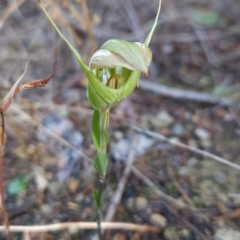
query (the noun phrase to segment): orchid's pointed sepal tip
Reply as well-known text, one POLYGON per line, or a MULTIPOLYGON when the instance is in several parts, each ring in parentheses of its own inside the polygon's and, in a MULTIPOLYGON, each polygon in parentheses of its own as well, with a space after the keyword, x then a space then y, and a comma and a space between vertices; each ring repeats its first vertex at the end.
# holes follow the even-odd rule
POLYGON ((143 72, 146 77, 148 76, 148 71, 145 71, 143 72))

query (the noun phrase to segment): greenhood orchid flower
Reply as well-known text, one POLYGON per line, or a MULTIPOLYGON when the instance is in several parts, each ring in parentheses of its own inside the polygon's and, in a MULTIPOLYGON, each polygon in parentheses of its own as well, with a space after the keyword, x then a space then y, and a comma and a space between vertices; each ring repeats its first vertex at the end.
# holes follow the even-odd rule
POLYGON ((41 8, 52 25, 63 40, 68 46, 78 61, 88 80, 87 94, 89 102, 95 110, 94 111, 92 123, 92 136, 94 144, 98 152, 97 156, 94 162, 95 167, 101 176, 105 176, 106 169, 107 165, 106 154, 108 139, 108 132, 109 112, 111 108, 121 101, 129 96, 138 84, 141 72, 147 75, 149 66, 152 58, 152 53, 148 46, 149 46, 152 36, 157 24, 157 20, 159 16, 161 5, 161 0, 159 0, 159 5, 154 24, 144 43, 135 42, 131 42, 119 39, 110 39, 101 46, 99 50, 94 53, 90 60, 89 66, 85 63, 80 54, 61 32, 43 6, 38 0, 41 8))
POLYGON ((139 80, 141 72, 148 74, 148 70, 152 57, 152 53, 148 46, 152 37, 154 29, 155 29, 160 10, 161 2, 160 0, 158 11, 154 25, 147 38, 145 43, 131 42, 119 39, 111 39, 104 43, 99 50, 94 53, 90 60, 89 67, 84 61, 79 53, 60 31, 40 2, 40 6, 48 19, 60 36, 63 39, 75 56, 89 81, 88 88, 88 98, 93 108, 99 111, 103 111, 112 107, 125 98, 128 97, 135 88, 139 80), (109 86, 107 83, 110 78, 112 83, 109 86), (115 81, 119 82, 117 85, 115 81))

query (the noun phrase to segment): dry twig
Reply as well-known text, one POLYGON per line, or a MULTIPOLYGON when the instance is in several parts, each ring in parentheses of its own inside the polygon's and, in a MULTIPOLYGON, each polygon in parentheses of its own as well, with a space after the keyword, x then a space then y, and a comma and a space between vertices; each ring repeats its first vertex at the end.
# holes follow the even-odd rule
POLYGON ((171 145, 179 147, 199 154, 203 156, 214 160, 220 163, 224 164, 233 168, 236 169, 240 170, 240 166, 225 159, 210 153, 206 151, 202 150, 196 148, 185 144, 175 140, 171 139, 168 138, 158 133, 154 132, 144 129, 132 124, 131 127, 133 129, 138 132, 142 132, 147 135, 154 138, 170 143, 171 145))
POLYGON ((170 97, 176 99, 193 101, 194 102, 206 103, 213 104, 219 104, 225 106, 229 106, 235 101, 230 98, 216 96, 206 93, 195 91, 193 91, 182 89, 170 87, 161 84, 150 82, 145 80, 141 80, 140 83, 139 88, 145 90, 150 91, 154 93, 159 94, 165 97, 170 97))
MULTIPOLYGON (((89 229, 97 229, 97 223, 93 222, 67 222, 65 223, 59 223, 46 225, 30 226, 10 226, 10 231, 13 232, 41 232, 54 231, 66 229, 71 228, 76 228, 84 230, 89 229)), ((106 222, 101 222, 102 228, 109 229, 122 229, 135 231, 144 232, 148 231, 157 233, 157 232, 161 231, 161 229, 157 227, 145 225, 136 224, 119 222, 112 223, 106 222)), ((4 226, 0 226, 0 231, 4 231, 4 226)))

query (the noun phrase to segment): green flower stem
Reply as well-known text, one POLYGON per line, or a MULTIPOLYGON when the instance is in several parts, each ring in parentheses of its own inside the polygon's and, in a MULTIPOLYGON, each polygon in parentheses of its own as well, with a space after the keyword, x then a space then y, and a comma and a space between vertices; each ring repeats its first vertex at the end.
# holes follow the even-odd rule
MULTIPOLYGON (((97 210, 97 219, 98 231, 99 239, 102 240, 103 240, 101 225, 101 222, 102 210, 103 209, 99 208, 97 210)), ((104 186, 105 178, 103 178, 100 176, 99 186, 98 189, 99 197, 102 198, 102 194, 104 186)))
MULTIPOLYGON (((104 153, 108 152, 107 151, 108 137, 108 133, 109 117, 109 109, 107 109, 101 112, 100 113, 100 123, 99 121, 100 129, 100 151, 102 151, 104 153)), ((105 176, 104 177, 105 179, 105 176)))
MULTIPOLYGON (((109 116, 109 109, 105 109, 104 111, 100 111, 99 123, 100 133, 100 144, 99 148, 100 152, 104 154, 105 155, 107 151, 108 138, 108 134, 109 116)), ((102 202, 102 194, 103 192, 105 179, 106 171, 105 167, 103 167, 104 171, 100 172, 99 173, 99 184, 97 198, 98 196, 98 203, 102 202)), ((102 240, 103 238, 101 228, 101 217, 102 209, 101 204, 98 204, 97 211, 97 217, 98 231, 99 239, 102 240)), ((106 166, 107 168, 107 164, 103 164, 106 166)))

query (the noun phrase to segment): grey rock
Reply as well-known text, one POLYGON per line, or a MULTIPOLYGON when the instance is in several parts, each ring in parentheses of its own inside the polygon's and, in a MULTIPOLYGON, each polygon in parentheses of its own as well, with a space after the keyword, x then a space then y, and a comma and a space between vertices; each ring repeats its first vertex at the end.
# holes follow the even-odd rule
POLYGON ((47 179, 46 176, 45 170, 41 167, 37 166, 35 166, 33 170, 35 183, 36 183, 36 186, 39 191, 42 191, 46 189, 48 185, 49 184, 47 179))
POLYGON ((69 120, 65 118, 61 118, 61 117, 55 114, 50 114, 46 116, 45 116, 43 120, 43 125, 50 130, 56 133, 62 134, 60 133, 62 133, 68 129, 71 129, 73 126, 72 122, 69 120))
POLYGON ((153 213, 152 215, 151 213, 150 219, 152 223, 153 224, 157 226, 164 227, 167 225, 167 221, 165 217, 158 213, 153 213))
MULTIPOLYGON (((126 161, 130 150, 131 145, 131 141, 132 142, 130 138, 126 138, 122 139, 115 144, 112 149, 111 154, 116 161, 126 161)), ((156 140, 148 137, 147 136, 142 134, 138 134, 137 138, 137 142, 135 146, 135 156, 136 158, 146 153, 151 146, 156 142, 156 140)))
POLYGON ((50 182, 49 186, 48 187, 49 190, 52 195, 56 195, 62 191, 63 187, 63 185, 59 182, 50 182))
POLYGON ((148 204, 148 200, 146 198, 142 197, 133 197, 129 198, 127 202, 127 206, 131 209, 138 209, 138 210, 146 208, 148 204))
POLYGON ((195 129, 195 134, 199 139, 204 140, 211 138, 210 137, 210 133, 206 130, 202 128, 199 127, 195 129))
POLYGON ((73 129, 69 129, 65 131, 64 130, 62 137, 63 135, 63 138, 74 146, 76 147, 80 147, 82 145, 83 141, 83 136, 80 132, 73 129))
POLYGON ((78 152, 73 149, 68 148, 64 148, 62 151, 61 157, 62 167, 58 174, 58 177, 60 181, 64 181, 65 180, 71 175, 76 175, 78 174, 80 170, 80 166, 78 160, 79 160, 81 156, 79 152, 78 152))
POLYGON ((174 119, 167 111, 162 110, 162 111, 159 112, 156 118, 152 118, 151 120, 152 124, 156 127, 163 128, 167 127, 173 123, 174 119))
POLYGON ((181 166, 178 170, 178 174, 181 176, 189 176, 191 174, 190 169, 186 166, 182 167, 181 166))
POLYGON ((190 233, 191 232, 187 229, 183 229, 180 231, 180 235, 185 239, 189 239, 190 233))
POLYGON ((240 240, 240 233, 239 231, 235 231, 231 229, 225 228, 221 228, 217 230, 214 236, 214 240, 240 240))
POLYGON ((70 235, 74 235, 78 233, 79 231, 80 230, 76 227, 70 227, 69 229, 68 227, 68 231, 70 235))
POLYGON ((217 171, 213 173, 213 174, 215 181, 221 184, 225 183, 227 179, 225 173, 221 171, 217 171))
POLYGON ((180 240, 180 237, 175 227, 170 227, 166 228, 164 232, 164 236, 166 240, 180 240))
POLYGON ((177 124, 173 126, 172 131, 173 134, 178 137, 182 135, 184 131, 183 125, 179 124, 177 124))
POLYGON ((48 215, 52 213, 52 210, 50 206, 46 204, 42 204, 44 205, 41 205, 40 209, 41 213, 45 214, 43 215, 48 215))

